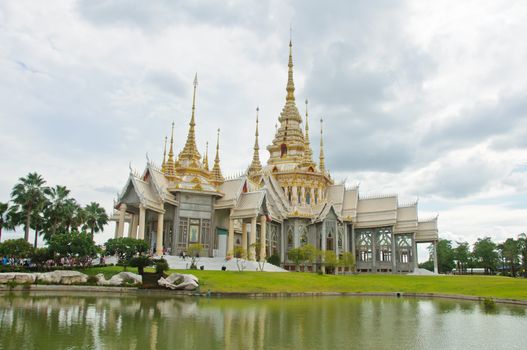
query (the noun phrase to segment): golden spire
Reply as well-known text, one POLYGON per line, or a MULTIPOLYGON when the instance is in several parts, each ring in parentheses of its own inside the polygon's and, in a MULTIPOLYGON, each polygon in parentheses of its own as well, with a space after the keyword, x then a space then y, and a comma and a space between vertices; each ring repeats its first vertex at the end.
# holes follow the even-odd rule
POLYGON ((167 136, 165 136, 164 141, 164 147, 163 158, 162 165, 161 169, 163 174, 166 173, 166 154, 167 140, 167 136))
POLYGON ((320 121, 321 125, 320 132, 321 136, 320 137, 320 157, 319 155, 320 161, 320 169, 323 173, 324 172, 326 171, 325 166, 325 160, 323 146, 323 118, 321 118, 320 121))
POLYGON ((252 163, 251 164, 248 170, 249 175, 255 175, 259 173, 262 169, 261 163, 259 157, 259 149, 258 138, 259 134, 258 132, 258 128, 259 120, 258 122, 259 107, 257 107, 256 110, 256 124, 255 139, 255 143, 253 149, 254 150, 252 163))
POLYGON ((293 101, 295 100, 294 93, 295 90, 293 78, 293 69, 292 48, 292 41, 290 37, 289 47, 290 51, 289 53, 288 70, 288 80, 286 88, 287 93, 286 100, 287 101, 293 101))
POLYGON ((211 182, 217 186, 218 186, 224 182, 224 178, 223 178, 220 167, 219 148, 219 138, 220 130, 218 127, 217 133, 217 137, 216 154, 214 164, 212 171, 212 180, 211 182))
POLYGON ((313 154, 310 145, 309 134, 308 113, 308 101, 307 99, 305 100, 306 110, 305 116, 306 118, 305 134, 304 141, 304 165, 307 166, 313 165, 313 161, 312 156, 313 154))
POLYGON ((191 119, 189 125, 189 129, 187 139, 185 145, 183 149, 179 155, 179 160, 200 161, 201 157, 197 149, 195 137, 195 104, 196 90, 198 83, 197 77, 197 73, 196 73, 193 85, 194 85, 193 94, 191 119))
POLYGON ((209 171, 208 153, 208 140, 206 143, 206 149, 205 154, 203 160, 203 162, 205 170, 209 171))
POLYGON ((170 147, 168 155, 168 159, 165 166, 166 170, 165 174, 169 177, 174 177, 175 175, 175 165, 174 161, 173 144, 174 124, 174 122, 172 122, 171 134, 170 147))

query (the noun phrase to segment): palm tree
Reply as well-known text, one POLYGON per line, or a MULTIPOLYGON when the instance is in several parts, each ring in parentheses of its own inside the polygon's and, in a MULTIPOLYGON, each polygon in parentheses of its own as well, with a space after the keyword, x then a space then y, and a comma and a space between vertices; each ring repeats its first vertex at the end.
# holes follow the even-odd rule
POLYGON ((8 203, 1 203, 0 201, 0 243, 1 241, 2 229, 4 228, 8 228, 8 223, 9 225, 8 218, 8 210, 9 208, 8 203))
MULTIPOLYGON (((32 225, 32 217, 34 216, 34 212, 38 207, 44 196, 45 186, 44 188, 45 181, 40 175, 35 172, 34 173, 30 173, 25 177, 19 178, 19 182, 15 185, 11 193, 12 201, 18 208, 20 216, 24 218, 23 221, 25 232, 24 237, 27 242, 29 238, 29 232, 32 225)), ((23 222, 18 222, 15 224, 20 224, 23 222)))
POLYGON ((107 224, 109 219, 107 214, 104 208, 100 207, 99 203, 93 202, 89 203, 91 204, 86 205, 84 209, 85 217, 85 223, 83 227, 85 229, 89 229, 93 240, 93 234, 102 230, 103 226, 107 224))
POLYGON ((66 231, 65 219, 67 206, 66 203, 72 199, 68 197, 70 192, 71 191, 64 186, 57 185, 57 186, 47 189, 46 194, 49 200, 49 204, 46 208, 45 215, 45 221, 43 229, 45 239, 48 240, 60 230, 66 231))

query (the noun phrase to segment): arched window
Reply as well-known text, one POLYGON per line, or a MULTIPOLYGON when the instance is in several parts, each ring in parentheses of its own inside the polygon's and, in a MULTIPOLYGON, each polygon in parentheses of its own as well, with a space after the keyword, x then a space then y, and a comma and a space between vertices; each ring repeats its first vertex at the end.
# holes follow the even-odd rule
POLYGON ((282 144, 281 147, 281 157, 283 157, 287 155, 287 148, 286 144, 282 144))

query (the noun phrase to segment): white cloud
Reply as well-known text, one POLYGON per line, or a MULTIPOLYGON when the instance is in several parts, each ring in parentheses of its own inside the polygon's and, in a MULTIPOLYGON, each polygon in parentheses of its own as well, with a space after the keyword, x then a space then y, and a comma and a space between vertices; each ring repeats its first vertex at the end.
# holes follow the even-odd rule
POLYGON ((360 181, 363 192, 398 192, 402 200, 419 197, 423 215, 440 212, 440 227, 445 237, 465 237, 470 241, 482 233, 501 239, 527 225, 527 201, 520 199, 527 194, 526 154, 527 107, 525 103, 527 42, 523 39, 527 28, 525 2, 420 2, 341 2, 322 5, 315 1, 227 2, 214 3, 93 1, 4 1, 0 6, 0 131, 0 200, 6 200, 16 179, 30 171, 40 171, 50 184, 66 184, 82 203, 94 200, 111 210, 114 189, 120 189, 128 175, 128 163, 141 170, 147 153, 160 162, 164 135, 169 133, 171 121, 175 120, 176 149, 180 149, 186 136, 194 72, 198 71, 197 140, 202 151, 207 140, 214 143, 216 128, 222 128, 221 155, 224 174, 243 170, 251 160, 255 106, 260 106, 260 146, 270 143, 285 94, 288 30, 292 21, 297 101, 309 98, 314 153, 318 155, 318 117, 324 114, 327 164, 335 178, 346 178, 350 182, 360 181))

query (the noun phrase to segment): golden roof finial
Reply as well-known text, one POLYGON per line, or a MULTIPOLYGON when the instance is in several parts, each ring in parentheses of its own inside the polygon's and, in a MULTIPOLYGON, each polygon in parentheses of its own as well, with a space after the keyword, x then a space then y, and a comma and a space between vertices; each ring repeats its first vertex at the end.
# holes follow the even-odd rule
POLYGON ((218 186, 224 182, 224 178, 223 178, 220 167, 219 148, 219 140, 220 130, 218 127, 217 133, 217 137, 216 154, 214 164, 212 171, 212 180, 211 182, 218 186))
MULTIPOLYGON (((287 101, 293 101, 295 100, 294 93, 295 90, 293 78, 293 69, 292 48, 292 38, 290 38, 289 46, 290 52, 289 52, 288 73, 288 80, 286 88, 287 93, 286 100, 287 101)), ((292 28, 290 28, 291 32, 290 36, 291 34, 292 36, 292 28)))
POLYGON ((165 174, 172 177, 175 176, 175 166, 173 148, 174 122, 172 122, 171 132, 170 147, 168 155, 168 159, 166 163, 165 170, 165 174))
POLYGON ((259 173, 262 169, 261 163, 259 157, 259 149, 258 138, 259 134, 258 130, 259 120, 259 107, 257 107, 256 110, 256 124, 255 139, 255 143, 253 149, 254 150, 253 155, 253 159, 251 164, 249 167, 248 171, 249 175, 255 175, 259 173))
POLYGON ((167 140, 167 136, 165 136, 164 141, 164 150, 163 155, 162 168, 162 173, 166 173, 166 156, 167 140))
POLYGON ((303 162, 305 166, 309 166, 314 165, 314 163, 312 157, 313 154, 310 146, 309 133, 308 112, 308 101, 307 99, 305 100, 306 110, 305 114, 306 120, 305 132, 304 143, 304 157, 303 162))
POLYGON ((193 83, 194 87, 193 92, 192 106, 192 110, 191 119, 189 125, 189 129, 187 139, 184 147, 179 156, 180 161, 184 159, 192 161, 198 161, 202 159, 197 149, 195 137, 195 106, 196 90, 198 83, 197 76, 197 72, 193 83))
POLYGON ((206 149, 205 154, 203 160, 205 170, 209 171, 208 153, 208 140, 206 143, 206 149))
POLYGON ((324 172, 326 171, 325 166, 325 159, 323 147, 323 118, 321 117, 320 121, 321 125, 320 130, 320 158, 320 169, 323 173, 324 172))

